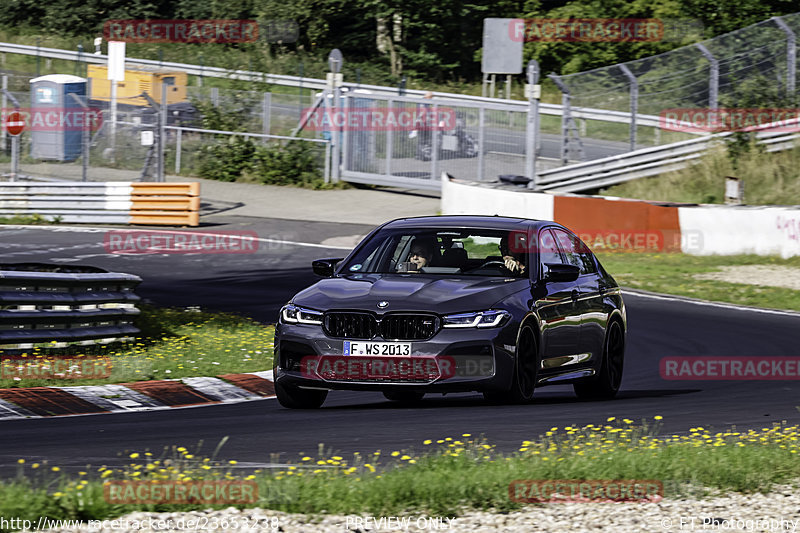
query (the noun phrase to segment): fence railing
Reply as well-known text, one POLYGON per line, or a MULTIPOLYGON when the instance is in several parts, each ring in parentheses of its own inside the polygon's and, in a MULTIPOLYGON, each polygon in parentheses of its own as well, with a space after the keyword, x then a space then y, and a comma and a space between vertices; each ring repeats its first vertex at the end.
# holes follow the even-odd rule
POLYGON ((136 306, 139 298, 133 291, 142 280, 138 276, 122 273, 111 273, 96 267, 76 267, 31 263, 0 264, 0 350, 11 350, 32 348, 34 344, 48 343, 48 347, 62 347, 72 343, 88 344, 127 340, 139 332, 132 321, 140 313, 136 306))

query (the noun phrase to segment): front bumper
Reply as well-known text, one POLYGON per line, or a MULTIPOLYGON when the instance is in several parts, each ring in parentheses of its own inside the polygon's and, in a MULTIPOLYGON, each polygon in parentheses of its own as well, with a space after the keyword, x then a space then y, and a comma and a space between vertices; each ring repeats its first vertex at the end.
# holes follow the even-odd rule
MULTIPOLYGON (((443 328, 428 341, 401 341, 411 343, 411 355, 406 357, 375 357, 368 358, 376 368, 381 365, 403 369, 438 368, 439 372, 421 374, 417 372, 323 372, 319 362, 328 362, 328 371, 333 367, 344 369, 346 364, 358 360, 359 365, 349 364, 349 368, 363 369, 363 357, 343 356, 345 339, 328 337, 320 326, 299 324, 280 324, 276 326, 273 372, 275 381, 304 388, 371 391, 406 390, 433 393, 508 390, 513 373, 517 326, 513 322, 503 327, 495 328, 443 328)), ((369 342, 387 342, 379 337, 369 342)))

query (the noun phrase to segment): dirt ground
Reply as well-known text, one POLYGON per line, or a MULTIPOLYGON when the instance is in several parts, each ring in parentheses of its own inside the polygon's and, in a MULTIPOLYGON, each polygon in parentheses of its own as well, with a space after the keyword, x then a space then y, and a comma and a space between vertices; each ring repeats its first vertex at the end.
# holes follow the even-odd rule
POLYGON ((788 288, 795 290, 800 290, 800 268, 769 265, 742 265, 740 266, 727 266, 721 267, 721 271, 699 274, 693 276, 697 279, 715 280, 734 283, 748 284, 788 288))

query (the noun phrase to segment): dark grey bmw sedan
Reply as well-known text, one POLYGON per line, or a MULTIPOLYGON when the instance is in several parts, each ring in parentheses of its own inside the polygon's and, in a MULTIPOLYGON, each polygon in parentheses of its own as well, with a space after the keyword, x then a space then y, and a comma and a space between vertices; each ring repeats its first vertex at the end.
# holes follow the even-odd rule
POLYGON ((627 324, 625 308, 619 287, 590 250, 570 230, 554 222, 491 216, 441 216, 397 219, 374 229, 347 257, 314 260, 313 271, 324 278, 299 293, 281 310, 275 334, 274 379, 278 402, 287 408, 319 408, 330 390, 381 391, 390 400, 407 403, 419 402, 425 394, 478 391, 490 402, 529 403, 536 387, 551 384, 571 384, 579 398, 608 399, 615 397, 622 379, 627 324))

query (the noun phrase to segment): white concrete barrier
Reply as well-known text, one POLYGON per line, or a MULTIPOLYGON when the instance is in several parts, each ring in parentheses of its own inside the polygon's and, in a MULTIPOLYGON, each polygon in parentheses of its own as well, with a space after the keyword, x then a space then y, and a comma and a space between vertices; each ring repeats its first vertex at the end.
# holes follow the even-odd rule
POLYGON ((663 250, 670 249, 670 243, 675 243, 672 250, 694 255, 720 255, 751 254, 787 257, 800 256, 800 206, 781 207, 704 205, 696 206, 680 206, 670 203, 648 202, 628 199, 537 193, 526 190, 497 189, 485 184, 455 180, 444 174, 442 178, 442 214, 462 214, 495 215, 555 221, 563 224, 579 234, 616 233, 622 235, 657 235, 663 250))

